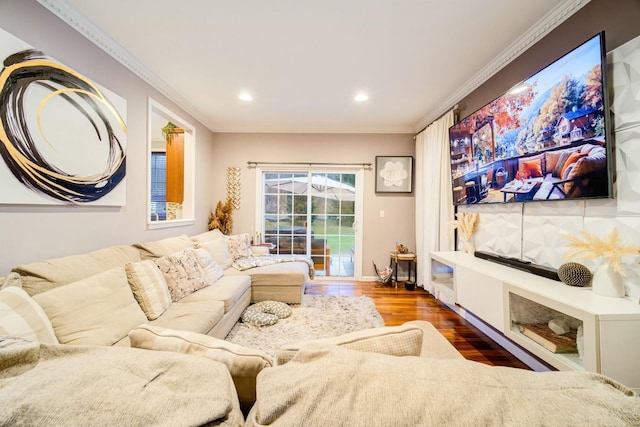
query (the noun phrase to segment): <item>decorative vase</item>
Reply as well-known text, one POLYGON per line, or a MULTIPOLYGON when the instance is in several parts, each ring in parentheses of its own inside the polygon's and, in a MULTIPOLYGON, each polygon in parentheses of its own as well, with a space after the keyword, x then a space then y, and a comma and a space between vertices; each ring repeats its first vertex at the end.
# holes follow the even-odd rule
POLYGON ((470 239, 465 239, 463 240, 464 244, 463 245, 463 252, 470 254, 474 254, 475 249, 472 238, 468 238, 470 239))
POLYGON ((602 262, 596 269, 593 274, 592 283, 592 290, 599 295, 611 297, 624 297, 625 293, 625 290, 621 275, 613 270, 613 269, 609 262, 602 262))

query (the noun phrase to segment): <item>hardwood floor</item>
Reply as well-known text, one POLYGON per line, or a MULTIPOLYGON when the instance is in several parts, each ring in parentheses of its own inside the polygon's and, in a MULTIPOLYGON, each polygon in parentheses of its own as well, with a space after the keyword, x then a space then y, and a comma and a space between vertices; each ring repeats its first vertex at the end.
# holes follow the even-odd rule
POLYGON ((425 320, 431 322, 447 340, 452 343, 461 354, 467 359, 495 366, 505 366, 529 369, 526 365, 488 338, 480 331, 421 288, 417 288, 413 291, 407 291, 401 283, 398 287, 383 287, 373 282, 344 282, 314 281, 305 288, 305 294, 314 295, 367 296, 373 299, 387 326, 398 325, 410 320, 425 320))

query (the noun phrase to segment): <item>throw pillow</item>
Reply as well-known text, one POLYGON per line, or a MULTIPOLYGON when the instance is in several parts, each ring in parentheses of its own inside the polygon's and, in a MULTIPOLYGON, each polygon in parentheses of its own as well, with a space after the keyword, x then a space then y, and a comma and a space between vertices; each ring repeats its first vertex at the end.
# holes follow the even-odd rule
POLYGON ((225 237, 232 259, 235 261, 240 258, 243 258, 251 256, 251 241, 250 237, 248 233, 243 233, 245 234, 240 234, 228 236, 225 237))
POLYGON ((165 278, 173 302, 177 302, 186 296, 206 286, 207 286, 207 278, 197 259, 194 249, 185 249, 159 258, 155 262, 165 278))
POLYGON ((208 251, 211 255, 217 264, 221 266, 223 270, 232 266, 233 260, 229 252, 228 246, 224 237, 220 237, 220 238, 205 242, 197 243, 196 246, 198 248, 202 248, 208 251))
POLYGON ((126 337, 129 331, 138 325, 147 322, 147 318, 135 299, 129 285, 124 267, 117 267, 82 280, 58 287, 36 295, 33 298, 43 309, 50 320, 56 335, 61 344, 72 344, 109 346, 126 337))
POLYGON ((132 347, 153 350, 168 351, 200 356, 214 360, 226 365, 234 381, 241 405, 245 408, 250 408, 255 401, 255 392, 256 378, 259 372, 265 368, 273 366, 273 360, 269 355, 263 352, 209 336, 192 332, 166 329, 151 325, 140 325, 129 333, 130 340, 132 347))
POLYGON ((278 321, 278 317, 274 314, 266 313, 249 305, 243 312, 241 316, 242 322, 255 326, 268 326, 276 324, 278 321))
POLYGON ((545 162, 546 166, 545 171, 546 174, 553 173, 553 172, 557 165, 558 161, 560 157, 563 152, 561 151, 553 151, 551 152, 547 152, 544 154, 545 158, 545 162))
POLYGON ((246 308, 241 316, 241 320, 246 323, 256 326, 267 326, 272 325, 278 322, 278 319, 283 319, 290 316, 293 313, 291 308, 287 303, 276 301, 266 300, 254 304, 246 308))
POLYGON ((207 250, 203 248, 198 248, 194 250, 200 265, 204 271, 209 285, 213 284, 223 276, 224 272, 221 266, 218 264, 207 250))
POLYGON ((10 272, 4 279, 0 279, 1 284, 0 289, 3 289, 7 287, 17 287, 22 288, 22 284, 21 277, 18 273, 14 272, 10 272))
POLYGON ((149 320, 156 320, 171 304, 171 296, 169 292, 167 284, 162 273, 156 264, 151 260, 144 260, 144 261, 126 264, 125 269, 127 276, 128 282, 133 292, 135 298, 149 320))
POLYGON ((556 166, 553 170, 552 174, 554 177, 561 178, 562 176, 562 172, 567 159, 570 156, 571 152, 565 150, 561 152, 557 160, 556 166))
POLYGON ((398 326, 391 326, 361 330, 335 337, 314 340, 288 345, 281 349, 277 356, 277 365, 282 365, 292 360, 301 349, 312 346, 319 347, 335 345, 358 351, 391 355, 396 356, 419 356, 422 350, 423 330, 417 325, 406 324, 398 326))
POLYGON ((566 176, 565 172, 568 167, 573 165, 580 159, 587 156, 587 153, 573 152, 575 153, 570 154, 565 163, 563 167, 560 175, 564 180, 566 176))
POLYGON ((0 290, 0 335, 4 335, 18 337, 28 340, 48 344, 59 344, 49 319, 43 310, 22 288, 11 286, 4 289, 0 290))
POLYGON ((537 160, 526 161, 522 162, 519 170, 527 176, 531 178, 541 177, 543 176, 542 172, 541 159, 535 159, 537 160))

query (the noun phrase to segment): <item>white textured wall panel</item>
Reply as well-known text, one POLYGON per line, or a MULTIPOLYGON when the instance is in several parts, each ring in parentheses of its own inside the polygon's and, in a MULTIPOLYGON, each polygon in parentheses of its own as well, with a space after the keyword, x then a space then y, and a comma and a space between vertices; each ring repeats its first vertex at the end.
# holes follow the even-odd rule
POLYGON ((616 188, 617 208, 620 213, 640 213, 640 127, 636 127, 631 129, 616 132, 616 188))
POLYGON ((554 268, 557 268, 565 262, 564 257, 569 241, 562 235, 567 234, 578 234, 583 228, 583 216, 523 216, 523 237, 522 241, 523 253, 523 259, 542 265, 554 268))
POLYGON ((519 212, 513 213, 481 213, 479 227, 475 239, 475 249, 507 256, 520 258, 521 254, 522 216, 519 212))
POLYGON ((614 118, 612 128, 616 132, 622 130, 632 128, 640 125, 640 36, 613 50, 607 57, 609 85, 613 92, 613 98, 611 104, 611 110, 614 118))

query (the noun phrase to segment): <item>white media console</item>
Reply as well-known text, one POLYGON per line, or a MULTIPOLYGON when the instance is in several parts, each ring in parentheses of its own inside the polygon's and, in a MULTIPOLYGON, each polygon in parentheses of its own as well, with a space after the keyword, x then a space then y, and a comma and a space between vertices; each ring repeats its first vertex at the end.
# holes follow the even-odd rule
POLYGON ((627 298, 615 298, 599 296, 589 288, 572 287, 556 281, 460 252, 431 252, 431 282, 436 297, 454 308, 501 345, 511 351, 526 363, 532 364, 517 354, 529 352, 558 370, 579 370, 601 373, 636 390, 640 389, 640 304, 627 298), (579 353, 555 353, 520 332, 519 324, 529 322, 546 322, 555 318, 568 319, 572 324, 581 326, 583 337, 579 353))

